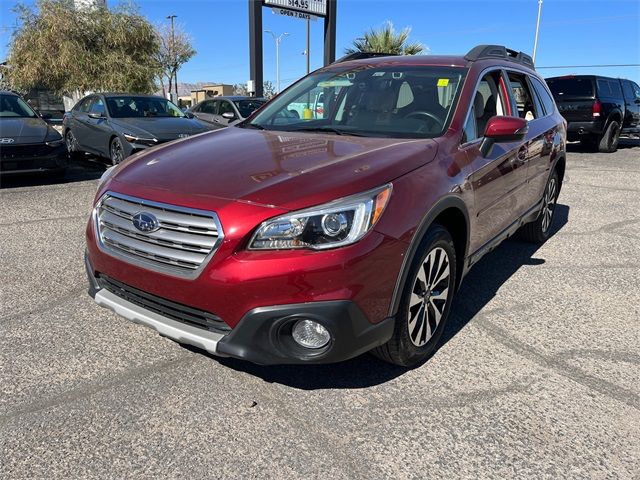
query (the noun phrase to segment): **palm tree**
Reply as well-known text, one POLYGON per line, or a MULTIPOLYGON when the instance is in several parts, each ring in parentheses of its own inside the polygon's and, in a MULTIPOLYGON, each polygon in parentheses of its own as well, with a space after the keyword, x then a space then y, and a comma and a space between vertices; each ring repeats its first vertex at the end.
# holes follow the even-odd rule
POLYGON ((364 38, 358 38, 353 41, 353 47, 345 49, 345 53, 349 54, 357 52, 368 52, 387 53, 399 55, 415 55, 427 50, 425 46, 418 42, 412 43, 407 43, 411 29, 408 26, 398 33, 396 33, 391 21, 386 21, 379 30, 372 29, 364 34, 364 38))

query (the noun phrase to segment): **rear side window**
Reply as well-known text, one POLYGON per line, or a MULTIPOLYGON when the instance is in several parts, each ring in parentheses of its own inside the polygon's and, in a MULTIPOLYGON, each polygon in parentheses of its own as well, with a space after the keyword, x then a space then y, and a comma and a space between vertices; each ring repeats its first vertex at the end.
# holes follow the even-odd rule
POLYGON ((620 82, 617 80, 608 80, 609 85, 613 96, 617 98, 622 98, 622 93, 620 85, 620 82))
POLYGON ((612 96, 613 94, 609 81, 602 79, 597 79, 597 87, 598 95, 601 96, 612 96))
POLYGON ((517 107, 519 117, 529 121, 543 116, 537 110, 536 105, 536 101, 526 81, 526 76, 524 75, 509 72, 508 76, 512 91, 517 107))
POLYGON ((553 99, 544 86, 536 77, 530 77, 533 87, 542 102, 545 115, 551 115, 555 110, 555 104, 553 99))
POLYGON ((635 98, 635 93, 631 82, 627 80, 623 81, 623 86, 624 98, 627 100, 634 100, 635 98))
POLYGON ((555 98, 561 100, 568 97, 585 97, 592 98, 594 95, 594 91, 593 82, 591 77, 585 77, 581 78, 577 77, 571 77, 567 78, 557 78, 547 80, 547 84, 555 98))

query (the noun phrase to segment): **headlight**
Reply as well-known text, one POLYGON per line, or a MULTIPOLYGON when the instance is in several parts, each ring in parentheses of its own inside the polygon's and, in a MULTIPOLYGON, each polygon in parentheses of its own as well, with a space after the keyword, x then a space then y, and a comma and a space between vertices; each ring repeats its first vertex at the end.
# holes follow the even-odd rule
POLYGON ((126 140, 131 143, 136 143, 151 146, 157 144, 158 140, 155 138, 147 138, 137 137, 133 135, 127 134, 123 134, 123 135, 126 140))
POLYGON ((249 244, 249 250, 298 249, 305 248, 317 250, 339 247, 351 244, 359 240, 377 223, 387 204, 392 190, 392 185, 388 184, 374 190, 348 197, 323 205, 285 215, 263 222, 254 235, 249 244))

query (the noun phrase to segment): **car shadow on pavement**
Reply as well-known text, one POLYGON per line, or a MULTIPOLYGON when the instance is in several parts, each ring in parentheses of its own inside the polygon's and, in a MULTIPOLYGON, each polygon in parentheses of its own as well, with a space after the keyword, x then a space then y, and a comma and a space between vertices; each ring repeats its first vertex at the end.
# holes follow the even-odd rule
MULTIPOLYGON (((216 357, 196 348, 185 346, 189 350, 208 356, 229 368, 256 376, 270 383, 277 383, 303 390, 353 388, 364 388, 384 383, 402 375, 408 369, 385 363, 369 353, 350 360, 336 364, 322 365, 298 365, 262 366, 235 359, 216 357)), ((544 259, 533 257, 541 245, 526 243, 515 239, 506 241, 494 251, 488 254, 470 270, 453 302, 449 322, 438 345, 438 350, 460 332, 493 297, 501 286, 524 265, 539 265, 544 263, 544 259)), ((558 203, 552 233, 553 237, 568 221, 569 207, 558 203)), ((428 359, 426 364, 424 368, 428 368, 428 359)))
MULTIPOLYGON (((567 152, 572 153, 589 153, 598 154, 599 152, 595 149, 584 145, 579 142, 568 142, 567 145, 567 152)), ((640 139, 634 138, 620 138, 618 146, 618 150, 623 150, 635 148, 640 147, 640 139)), ((605 153, 601 155, 610 155, 605 153)))
POLYGON ((46 185, 53 185, 71 183, 90 180, 98 180, 107 167, 105 163, 98 159, 87 157, 87 159, 75 160, 70 160, 67 168, 63 175, 45 172, 34 174, 19 174, 3 175, 0 179, 0 189, 5 189, 46 185))

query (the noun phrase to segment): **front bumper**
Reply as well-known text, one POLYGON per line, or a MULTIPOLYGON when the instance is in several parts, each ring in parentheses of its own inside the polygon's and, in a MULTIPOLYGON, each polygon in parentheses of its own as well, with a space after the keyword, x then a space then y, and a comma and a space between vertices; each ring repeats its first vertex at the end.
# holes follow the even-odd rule
POLYGON ((0 174, 35 173, 56 170, 62 170, 68 166, 68 158, 66 146, 50 147, 45 144, 38 144, 36 145, 20 145, 2 146, 0 149, 0 174))
MULTIPOLYGON (((152 328, 162 335, 181 343, 195 346, 215 355, 243 359, 262 365, 317 363, 334 363, 352 358, 388 341, 393 334, 394 318, 387 318, 375 324, 370 323, 364 313, 354 302, 347 300, 323 301, 255 308, 244 315, 234 329, 228 330, 214 326, 207 328, 188 323, 174 314, 172 318, 128 300, 122 292, 97 278, 89 260, 85 255, 85 263, 89 284, 89 293, 100 306, 107 308, 129 320, 152 328), (291 335, 291 327, 300 318, 310 318, 322 324, 330 333, 331 339, 327 346, 320 349, 306 349, 295 343, 291 335)), ((140 294, 152 297, 132 287, 124 286, 140 294)), ((172 305, 177 305, 157 297, 155 302, 165 302, 172 305)))

